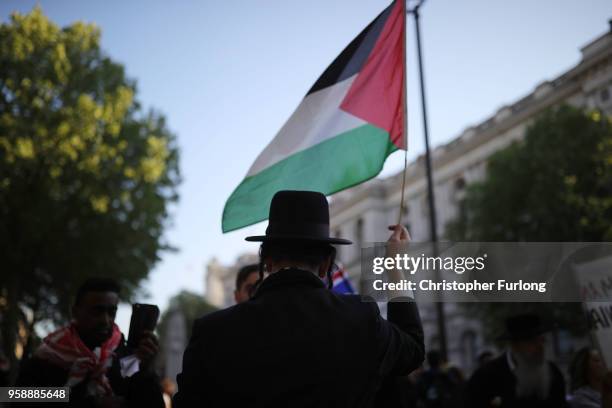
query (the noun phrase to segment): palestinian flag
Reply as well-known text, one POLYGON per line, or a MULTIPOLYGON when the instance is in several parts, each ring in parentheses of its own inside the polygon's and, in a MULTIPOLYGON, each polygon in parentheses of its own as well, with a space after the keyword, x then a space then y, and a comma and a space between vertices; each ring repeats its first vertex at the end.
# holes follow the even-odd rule
POLYGON ((399 0, 390 5, 353 40, 323 73, 308 92, 296 110, 252 165, 245 178, 232 194, 225 205, 222 223, 224 233, 267 219, 271 198, 278 190, 302 190, 317 191, 329 195, 375 177, 382 169, 385 160, 394 150, 407 148, 404 131, 405 79, 405 5, 403 0, 399 0))

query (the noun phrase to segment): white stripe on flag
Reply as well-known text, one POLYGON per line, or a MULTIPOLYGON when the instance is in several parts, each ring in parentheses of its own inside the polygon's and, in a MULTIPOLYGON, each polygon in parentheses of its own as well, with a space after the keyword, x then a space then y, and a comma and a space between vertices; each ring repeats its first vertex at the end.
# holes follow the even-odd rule
POLYGON ((339 107, 354 80, 357 74, 348 79, 308 95, 304 99, 278 133, 260 154, 247 173, 247 177, 255 175, 266 168, 300 151, 304 150, 347 131, 366 124, 366 122, 340 109, 339 107))

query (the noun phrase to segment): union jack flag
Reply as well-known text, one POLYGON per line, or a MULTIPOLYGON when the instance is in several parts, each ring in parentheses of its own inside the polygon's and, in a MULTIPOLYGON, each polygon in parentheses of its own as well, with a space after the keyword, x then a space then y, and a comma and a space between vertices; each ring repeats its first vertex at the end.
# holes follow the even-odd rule
POLYGON ((332 275, 332 283, 333 281, 332 289, 334 292, 342 294, 352 294, 356 293, 351 284, 349 279, 344 270, 342 264, 336 264, 333 270, 332 275))

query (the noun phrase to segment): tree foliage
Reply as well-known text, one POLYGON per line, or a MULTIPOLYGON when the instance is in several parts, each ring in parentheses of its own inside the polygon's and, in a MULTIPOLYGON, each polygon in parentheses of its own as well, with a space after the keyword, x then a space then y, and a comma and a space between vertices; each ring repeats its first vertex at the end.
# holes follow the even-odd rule
POLYGON ((168 320, 171 314, 176 311, 180 312, 185 320, 187 339, 191 338, 191 333, 194 321, 203 316, 216 310, 216 307, 211 305, 200 295, 190 291, 184 290, 172 297, 167 308, 163 313, 157 329, 160 336, 163 340, 167 332, 168 320))
POLYGON ((545 112, 528 128, 524 140, 494 154, 488 162, 486 180, 470 185, 458 220, 449 226, 450 235, 453 239, 476 241, 612 241, 612 123, 598 112, 588 113, 566 105, 545 112))
POLYGON ((128 300, 159 258, 160 252, 169 248, 161 237, 168 220, 168 204, 177 199, 176 188, 179 182, 178 155, 175 138, 167 129, 163 115, 152 111, 145 112, 135 98, 136 84, 127 78, 122 66, 112 61, 100 48, 100 31, 95 25, 78 22, 62 28, 51 22, 37 6, 28 15, 14 13, 8 22, 0 26, 0 243, 3 255, 0 289, 4 350, 9 355, 13 356, 14 338, 19 323, 29 326, 42 319, 66 320, 76 286, 88 276, 101 275, 115 278, 122 284, 123 298, 128 300))
MULTIPOLYGON (((612 121, 598 112, 587 112, 568 106, 562 106, 545 112, 529 126, 524 139, 493 155, 489 160, 485 180, 469 186, 458 218, 448 226, 450 238, 457 241, 569 241, 612 241, 612 121)), ((505 316, 522 311, 538 311, 543 317, 556 321, 560 326, 576 333, 586 329, 579 304, 491 304, 468 305, 469 310, 482 318, 490 338, 501 331, 505 316)))

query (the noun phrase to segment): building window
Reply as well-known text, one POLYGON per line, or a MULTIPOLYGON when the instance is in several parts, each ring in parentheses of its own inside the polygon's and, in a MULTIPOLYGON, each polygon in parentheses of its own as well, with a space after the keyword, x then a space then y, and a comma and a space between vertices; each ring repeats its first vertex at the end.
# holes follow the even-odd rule
POLYGON ((440 340, 438 334, 430 336, 429 345, 428 351, 433 351, 431 350, 440 351, 440 340))
POLYGON ((460 177, 455 180, 455 190, 458 191, 463 190, 465 187, 466 183, 464 178, 462 177, 460 177))
POLYGON ((429 215, 429 204, 428 195, 426 194, 422 197, 421 202, 421 210, 422 214, 424 217, 428 217, 429 215))
POLYGON ((607 88, 602 90, 601 89, 600 96, 600 100, 603 102, 607 102, 610 98, 609 88, 608 90, 607 88))
POLYGON ((356 240, 357 246, 360 250, 361 249, 363 242, 363 219, 359 218, 356 225, 356 240))
POLYGON ((462 364, 463 369, 471 369, 476 362, 477 358, 477 346, 476 342, 477 338, 475 332, 471 330, 468 330, 463 333, 460 340, 460 345, 462 364))
POLYGON ((452 194, 452 201, 455 203, 461 202, 465 197, 466 189, 466 183, 465 179, 462 176, 455 179, 454 184, 454 188, 452 194))

